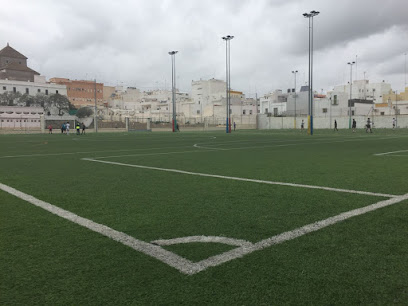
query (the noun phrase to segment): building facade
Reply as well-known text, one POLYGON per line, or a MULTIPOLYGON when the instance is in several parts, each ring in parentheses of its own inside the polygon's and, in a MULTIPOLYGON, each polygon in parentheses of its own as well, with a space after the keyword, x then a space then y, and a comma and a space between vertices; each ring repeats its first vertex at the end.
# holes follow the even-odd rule
POLYGON ((97 83, 93 81, 83 80, 72 80, 65 78, 57 78, 56 77, 49 79, 50 83, 65 85, 67 90, 67 96, 70 102, 76 107, 81 108, 79 107, 95 106, 95 92, 96 94, 96 102, 98 106, 103 106, 103 83, 97 83))
POLYGON ((13 48, 12 49, 7 42, 7 46, 0 50, 0 79, 7 80, 19 81, 30 82, 34 82, 34 77, 40 74, 27 66, 27 57, 22 54, 13 48))

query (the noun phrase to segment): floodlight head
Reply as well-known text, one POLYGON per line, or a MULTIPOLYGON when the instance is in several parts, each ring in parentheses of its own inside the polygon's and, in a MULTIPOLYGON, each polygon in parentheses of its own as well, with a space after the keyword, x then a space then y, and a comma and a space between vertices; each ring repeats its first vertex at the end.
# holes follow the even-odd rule
POLYGON ((303 16, 306 18, 310 17, 308 13, 304 13, 303 16))
POLYGON ((174 55, 179 52, 177 51, 171 51, 167 53, 170 55, 174 55))

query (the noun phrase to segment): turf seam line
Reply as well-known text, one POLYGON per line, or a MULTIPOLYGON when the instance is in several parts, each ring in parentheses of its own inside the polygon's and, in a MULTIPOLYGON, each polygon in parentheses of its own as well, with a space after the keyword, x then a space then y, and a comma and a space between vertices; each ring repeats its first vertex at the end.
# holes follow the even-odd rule
POLYGON ((232 180, 265 184, 304 188, 314 189, 318 189, 337 192, 349 193, 367 195, 374 196, 385 197, 389 198, 398 197, 397 195, 386 194, 380 193, 376 193, 365 191, 360 191, 320 186, 291 183, 272 181, 261 180, 245 178, 226 176, 211 174, 193 172, 181 170, 138 165, 122 163, 88 158, 82 158, 81 160, 121 166, 153 170, 183 174, 191 175, 196 176, 209 177, 232 180))

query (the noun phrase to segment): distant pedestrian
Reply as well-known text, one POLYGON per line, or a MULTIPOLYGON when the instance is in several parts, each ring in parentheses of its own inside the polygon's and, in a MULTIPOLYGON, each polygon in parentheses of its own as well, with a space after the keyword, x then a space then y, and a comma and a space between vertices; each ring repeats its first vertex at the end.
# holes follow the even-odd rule
POLYGON ((233 122, 234 130, 235 132, 236 128, 236 124, 237 123, 233 122))
POLYGON ((80 123, 78 122, 77 121, 76 128, 77 133, 75 134, 80 135, 80 123))
POLYGON ((354 134, 356 130, 356 122, 354 118, 352 124, 352 130, 354 134))
POLYGON ((84 123, 82 123, 82 134, 85 134, 85 130, 86 128, 84 123))
POLYGON ((179 131, 180 131, 179 128, 179 124, 177 122, 176 126, 176 130, 179 131))
POLYGON ((64 122, 61 126, 61 133, 65 133, 65 129, 66 127, 64 122))
POLYGON ((51 123, 48 127, 49 131, 49 134, 52 134, 52 127, 51 123))
POLYGON ((395 129, 396 125, 396 119, 394 118, 393 117, 392 124, 393 129, 395 129))
POLYGON ((372 133, 371 122, 370 118, 367 119, 366 128, 366 133, 370 132, 371 133, 372 133))
POLYGON ((304 120, 302 120, 301 125, 301 129, 303 132, 304 128, 304 120))
POLYGON ((65 124, 66 128, 66 134, 69 135, 70 123, 68 122, 65 124))
POLYGON ((337 125, 337 121, 335 119, 334 124, 334 131, 338 131, 337 125))

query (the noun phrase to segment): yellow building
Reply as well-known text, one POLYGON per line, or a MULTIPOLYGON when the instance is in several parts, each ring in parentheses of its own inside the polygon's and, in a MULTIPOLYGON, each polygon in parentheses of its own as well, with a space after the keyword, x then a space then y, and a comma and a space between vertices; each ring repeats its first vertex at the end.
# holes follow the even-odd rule
POLYGON ((400 101, 408 101, 408 87, 405 87, 405 91, 400 93, 398 93, 390 91, 390 93, 386 94, 383 95, 382 100, 383 98, 383 103, 387 103, 389 106, 393 103, 391 102, 400 101))

